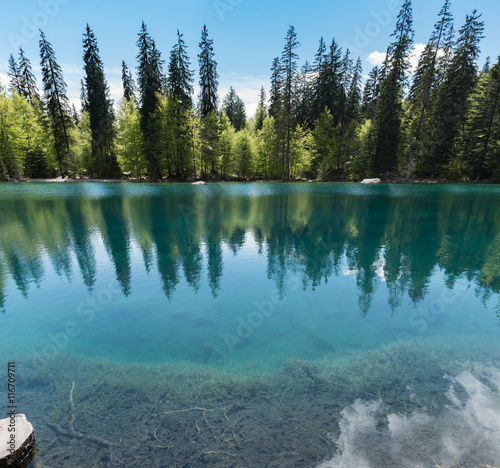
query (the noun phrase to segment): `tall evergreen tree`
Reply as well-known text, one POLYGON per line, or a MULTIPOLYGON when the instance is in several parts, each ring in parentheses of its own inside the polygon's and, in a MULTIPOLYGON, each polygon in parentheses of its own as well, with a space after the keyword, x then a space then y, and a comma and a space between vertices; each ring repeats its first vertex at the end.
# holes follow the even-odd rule
POLYGON ((259 102, 257 110, 255 116, 255 131, 261 130, 263 126, 263 123, 267 116, 266 100, 266 94, 263 86, 259 95, 259 102))
POLYGON ((434 108, 432 144, 430 154, 430 161, 431 178, 439 173, 440 169, 448 163, 454 151, 455 140, 462 125, 469 107, 469 99, 477 81, 477 60, 480 52, 479 43, 483 36, 484 24, 480 19, 481 16, 475 9, 471 15, 467 15, 465 23, 459 31, 459 35, 453 57, 446 71, 443 82, 437 91, 436 104, 434 108))
POLYGON ((495 170, 500 169, 500 56, 497 62, 491 69, 482 73, 476 94, 472 102, 472 106, 466 128, 470 142, 467 146, 468 150, 464 157, 476 181, 483 177, 491 177, 495 170))
POLYGON ((123 93, 123 97, 128 101, 135 98, 135 84, 133 79, 132 74, 124 60, 122 62, 122 77, 123 93))
POLYGON ((228 93, 224 98, 221 110, 229 119, 236 131, 239 131, 245 128, 246 121, 245 104, 237 94, 234 88, 230 87, 228 93))
POLYGON ((156 180, 161 179, 160 163, 159 156, 156 148, 157 144, 159 129, 155 116, 159 103, 158 94, 162 91, 164 82, 163 69, 163 62, 154 42, 148 32, 145 24, 143 21, 138 37, 137 45, 139 49, 137 73, 140 98, 141 129, 143 134, 144 142, 144 152, 148 167, 148 174, 151 179, 156 180))
POLYGON ((313 122, 313 110, 312 105, 314 97, 313 85, 311 77, 313 77, 312 68, 308 61, 306 61, 301 70, 301 71, 296 80, 296 94, 295 98, 296 100, 295 109, 297 122, 300 126, 308 129, 312 128, 313 122))
POLYGON ((375 66, 369 73, 364 88, 363 92, 362 105, 362 109, 364 114, 367 119, 372 119, 375 105, 375 102, 379 95, 380 91, 379 70, 379 66, 375 66))
POLYGON ((410 105, 410 111, 413 116, 411 124, 410 132, 412 140, 409 148, 410 154, 408 171, 405 179, 410 179, 415 157, 423 139, 424 125, 427 119, 429 111, 429 104, 431 104, 431 96, 435 91, 441 77, 439 58, 439 54, 443 54, 444 59, 448 58, 452 50, 453 32, 453 17, 450 10, 450 0, 446 0, 439 14, 440 19, 435 25, 431 36, 419 60, 418 66, 415 73, 409 97, 410 105))
POLYGON ((26 56, 22 47, 19 50, 18 73, 19 77, 20 93, 33 107, 37 106, 40 102, 40 97, 38 94, 38 90, 36 86, 36 79, 32 69, 30 60, 26 56))
POLYGON ((295 120, 292 107, 294 86, 294 80, 297 70, 297 64, 298 56, 295 50, 300 44, 297 39, 297 35, 293 26, 290 26, 285 39, 285 45, 281 57, 281 74, 280 81, 282 84, 282 111, 279 117, 280 121, 280 127, 282 131, 283 144, 282 167, 282 180, 289 178, 290 151, 290 147, 292 139, 292 133, 295 127, 295 120))
POLYGON ((387 174, 396 167, 401 140, 401 124, 403 87, 405 83, 407 71, 409 67, 409 56, 413 43, 412 15, 411 0, 405 0, 399 13, 395 31, 393 35, 396 39, 388 48, 386 58, 386 75, 381 84, 380 93, 377 104, 373 126, 374 130, 373 169, 376 174, 387 174))
POLYGON ((311 117, 313 121, 316 121, 324 110, 326 103, 326 85, 325 81, 326 75, 325 71, 326 69, 325 65, 326 55, 326 45, 323 37, 321 37, 318 48, 312 68, 312 71, 315 77, 313 85, 313 102, 311 103, 312 109, 312 113, 311 117))
POLYGON ((71 110, 69 100, 67 96, 67 86, 64 80, 62 70, 57 62, 55 54, 51 44, 47 41, 44 33, 40 31, 41 37, 39 42, 45 107, 47 112, 53 137, 57 163, 59 169, 60 175, 64 177, 67 173, 70 155, 70 130, 73 126, 71 115, 71 110))
POLYGON ((335 125, 339 125, 342 111, 342 72, 345 65, 342 56, 342 50, 333 38, 332 42, 324 58, 322 67, 321 76, 318 80, 321 87, 317 94, 318 100, 316 103, 317 112, 322 105, 321 113, 326 106, 331 112, 335 125))
POLYGON ((177 99, 182 110, 186 110, 192 108, 192 98, 193 88, 192 84, 193 80, 193 71, 190 70, 190 61, 187 53, 186 46, 181 34, 177 30, 177 42, 171 50, 167 81, 169 93, 177 99))
POLYGON ((100 57, 97 41, 93 32, 87 23, 83 39, 84 61, 86 100, 84 109, 89 115, 92 142, 91 147, 91 165, 88 169, 89 173, 102 178, 113 178, 119 170, 114 149, 114 141, 115 137, 113 104, 109 95, 109 89, 105 78, 102 61, 100 57))
POLYGON ((275 57, 271 69, 271 81, 270 98, 269 115, 277 119, 280 109, 281 103, 281 66, 280 62, 279 57, 275 57))
POLYGON ((214 58, 213 45, 213 40, 208 38, 208 31, 206 25, 204 25, 199 46, 201 50, 200 54, 198 55, 199 63, 200 84, 199 107, 200 118, 203 119, 211 112, 216 112, 218 104, 218 97, 217 93, 219 76, 217 72, 217 63, 214 58))
POLYGON ((19 71, 19 67, 17 62, 11 53, 9 60, 9 66, 8 75, 10 78, 10 82, 11 88, 15 89, 18 94, 23 95, 22 88, 22 79, 19 71))

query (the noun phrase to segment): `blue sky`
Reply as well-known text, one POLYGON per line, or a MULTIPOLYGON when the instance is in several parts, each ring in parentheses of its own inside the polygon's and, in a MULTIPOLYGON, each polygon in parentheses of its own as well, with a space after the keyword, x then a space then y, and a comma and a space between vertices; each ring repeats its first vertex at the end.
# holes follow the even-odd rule
MULTIPOLYGON (((205 23, 212 39, 220 77, 219 93, 222 97, 232 85, 246 104, 248 116, 252 115, 257 105, 260 87, 269 88, 269 71, 273 58, 281 53, 289 25, 294 24, 301 45, 298 50, 301 66, 307 58, 312 63, 321 35, 329 44, 333 36, 343 48, 350 48, 353 56, 362 58, 365 75, 382 58, 390 39, 402 0, 303 1, 291 0, 145 0, 141 2, 122 0, 26 0, 22 2, 4 2, 1 8, 0 25, 0 82, 6 80, 8 56, 23 46, 37 73, 39 69, 38 42, 38 27, 42 29, 55 49, 58 60, 63 69, 71 100, 79 105, 79 82, 83 75, 81 39, 87 21, 97 36, 112 96, 116 100, 121 97, 121 79, 120 66, 123 58, 132 69, 136 64, 136 40, 142 19, 146 22, 149 31, 167 61, 178 28, 184 35, 197 81, 197 58, 201 29, 205 23)), ((496 0, 451 0, 456 29, 463 24, 466 14, 475 9, 482 13, 485 24, 485 37, 481 44, 482 53, 480 66, 489 55, 494 61, 500 52, 500 35, 498 25, 500 18, 500 3, 496 0)), ((443 1, 413 0, 415 40, 418 52, 430 35, 443 1)))

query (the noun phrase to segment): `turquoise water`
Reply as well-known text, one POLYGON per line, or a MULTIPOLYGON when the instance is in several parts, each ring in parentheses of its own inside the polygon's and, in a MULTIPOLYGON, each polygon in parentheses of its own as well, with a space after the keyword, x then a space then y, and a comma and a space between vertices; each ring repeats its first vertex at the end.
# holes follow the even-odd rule
MULTIPOLYGON (((362 360, 386 349, 436 349, 435 362, 446 354, 438 348, 445 345, 448 353, 472 350, 466 359, 488 366, 498 358, 500 267, 500 188, 494 186, 454 185, 264 184, 212 184, 205 186, 119 183, 0 184, 0 355, 5 362, 17 360, 52 382, 54 392, 63 376, 54 373, 55 363, 76 358, 75 368, 92 362, 110 366, 108 372, 132 372, 138 364, 143 373, 153 369, 192 369, 193 374, 222 373, 217 385, 236 377, 272 378, 283 375, 284 364, 294 362, 331 366, 362 360)), ((210 459, 211 466, 252 466, 251 462, 231 465, 210 459)), ((207 461, 192 457, 188 466, 206 466, 207 461)), ((284 466, 315 466, 311 460, 284 466)), ((296 389, 297 401, 311 390, 296 389)), ((112 457, 101 466, 119 464, 112 457)), ((44 393, 33 383, 29 391, 44 393)), ((89 384, 79 372, 82 387, 89 384)), ((323 459, 333 456, 325 447, 323 459)), ((353 378, 358 370, 347 367, 353 378)), ((311 377, 316 386, 325 382, 311 377)), ((50 466, 59 466, 55 457, 50 466)))

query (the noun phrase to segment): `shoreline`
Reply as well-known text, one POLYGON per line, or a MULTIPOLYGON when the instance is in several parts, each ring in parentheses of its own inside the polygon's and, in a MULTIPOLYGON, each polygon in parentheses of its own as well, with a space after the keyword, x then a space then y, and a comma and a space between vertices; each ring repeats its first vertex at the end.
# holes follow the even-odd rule
MULTIPOLYGON (((202 179, 190 180, 169 180, 165 179, 158 181, 153 181, 149 179, 91 179, 87 178, 79 179, 68 178, 64 179, 60 178, 42 179, 23 179, 19 180, 15 179, 3 180, 0 183, 143 183, 166 184, 190 184, 202 181, 202 179)), ((490 180, 471 181, 440 179, 425 179, 421 178, 405 180, 404 178, 384 179, 379 184, 397 184, 444 185, 449 184, 472 185, 498 185, 500 182, 494 182, 490 180)), ((360 184, 362 181, 320 181, 313 179, 304 179, 290 180, 286 181, 262 179, 263 180, 220 180, 204 181, 208 184, 225 183, 310 183, 345 184, 349 183, 360 184)))

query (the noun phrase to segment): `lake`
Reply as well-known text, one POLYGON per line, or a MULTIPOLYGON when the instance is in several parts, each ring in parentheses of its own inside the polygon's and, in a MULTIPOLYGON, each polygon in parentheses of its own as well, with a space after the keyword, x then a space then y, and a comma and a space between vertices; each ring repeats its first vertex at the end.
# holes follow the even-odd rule
POLYGON ((197 186, 179 184, 89 183, 0 184, 0 354, 3 366, 16 361, 19 409, 35 426, 38 443, 37 466, 45 466, 291 467, 493 466, 500 463, 500 187, 484 185, 458 185, 222 183, 197 186))

